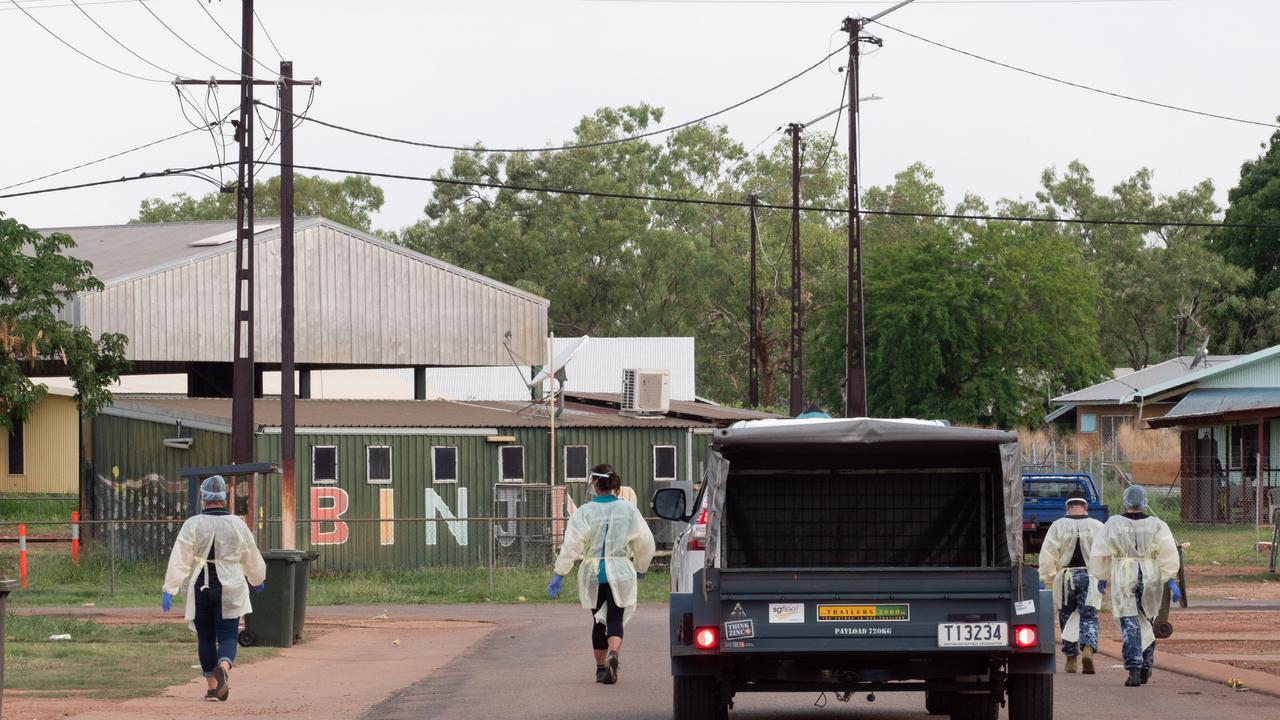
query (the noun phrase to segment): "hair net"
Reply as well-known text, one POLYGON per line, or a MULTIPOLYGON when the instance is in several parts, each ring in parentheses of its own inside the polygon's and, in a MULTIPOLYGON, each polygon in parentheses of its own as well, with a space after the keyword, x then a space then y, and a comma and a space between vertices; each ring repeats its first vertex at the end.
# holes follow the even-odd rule
POLYGON ((206 502, 215 501, 225 501, 227 497, 227 484, 224 478, 219 475, 214 475, 207 478, 202 482, 200 487, 201 495, 201 500, 206 502))
POLYGON ((1123 497, 1123 501, 1126 508, 1130 508, 1141 509, 1147 507, 1148 503, 1147 491, 1141 485, 1132 485, 1124 491, 1123 497))

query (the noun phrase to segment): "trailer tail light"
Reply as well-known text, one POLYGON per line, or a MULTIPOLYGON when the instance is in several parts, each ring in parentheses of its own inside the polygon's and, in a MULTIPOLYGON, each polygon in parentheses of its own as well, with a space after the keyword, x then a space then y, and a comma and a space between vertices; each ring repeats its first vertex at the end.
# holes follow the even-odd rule
POLYGON ((696 629, 694 636, 694 644, 697 649, 708 650, 716 649, 718 645, 718 628, 713 627, 701 627, 696 629))
POLYGON ((1028 522, 1024 521, 1023 526, 1023 530, 1030 530, 1035 529, 1035 522, 1028 522))
POLYGON ((687 543, 686 549, 691 551, 696 550, 701 551, 706 549, 706 543, 708 512, 704 507, 699 513, 691 529, 687 543))
POLYGON ((1014 646, 1018 648, 1031 648, 1038 646, 1038 631, 1036 626, 1032 625, 1014 626, 1013 638, 1014 646))

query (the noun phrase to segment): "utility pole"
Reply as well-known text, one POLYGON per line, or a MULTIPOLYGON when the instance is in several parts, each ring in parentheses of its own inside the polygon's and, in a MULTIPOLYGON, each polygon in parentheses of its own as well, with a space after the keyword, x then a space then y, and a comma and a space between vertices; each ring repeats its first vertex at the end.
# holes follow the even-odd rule
POLYGON ((281 375, 281 548, 288 550, 296 549, 295 392, 294 263, 294 205, 293 88, 292 61, 281 60, 279 94, 281 138, 280 221, 281 265, 280 289, 281 375))
POLYGON ((800 139, 804 125, 790 122, 786 131, 792 137, 792 212, 791 235, 791 275, 790 304, 789 413, 793 418, 803 413, 803 331, 801 302, 800 241, 800 182, 801 178, 800 139))
POLYGON ((866 367, 862 237, 862 225, 858 166, 859 88, 859 68, 860 42, 882 46, 882 39, 870 36, 864 37, 860 34, 867 23, 872 22, 909 4, 915 0, 905 0, 869 18, 845 17, 841 29, 849 34, 849 58, 846 70, 849 86, 850 110, 848 126, 849 162, 849 206, 846 302, 846 341, 845 364, 846 368, 845 417, 863 417, 867 415, 866 396, 866 367))
POLYGON ((758 292, 757 281, 757 256, 758 234, 756 207, 759 200, 755 194, 747 197, 749 207, 750 237, 751 244, 750 249, 749 327, 749 407, 758 407, 760 402, 759 389, 759 354, 760 332, 758 292))
POLYGON ((242 24, 239 116, 235 134, 238 148, 238 169, 234 305, 231 459, 232 463, 248 463, 254 461, 253 432, 255 375, 254 342, 254 208, 253 204, 254 176, 254 114, 253 51, 254 17, 253 0, 242 0, 242 24))

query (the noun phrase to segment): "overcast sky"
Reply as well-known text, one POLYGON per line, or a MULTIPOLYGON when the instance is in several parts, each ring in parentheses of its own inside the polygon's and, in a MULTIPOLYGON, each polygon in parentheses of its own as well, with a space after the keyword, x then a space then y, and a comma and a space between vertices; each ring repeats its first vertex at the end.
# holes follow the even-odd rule
MULTIPOLYGON (((298 77, 321 77, 312 116, 396 136, 453 144, 535 145, 566 140, 575 121, 599 107, 645 101, 666 108, 665 125, 695 117, 748 97, 816 61, 841 42, 840 23, 847 14, 873 15, 885 2, 671 2, 323 0, 257 0, 258 13, 298 77)), ((933 167, 953 203, 969 191, 991 200, 1034 194, 1042 169, 1082 159, 1106 188, 1144 166, 1154 168, 1157 190, 1171 193, 1207 178, 1215 183, 1220 204, 1237 181, 1240 163, 1257 156, 1272 129, 1200 117, 1096 95, 988 65, 875 27, 885 47, 863 61, 862 88, 885 99, 863 105, 863 173, 868 184, 883 184, 915 160, 933 167)), ((1266 122, 1280 114, 1280 55, 1274 50, 1280 3, 1271 0, 921 1, 886 18, 888 23, 931 39, 1068 80, 1177 105, 1266 122)), ((0 127, 0 187, 177 133, 188 127, 172 85, 123 77, 92 63, 50 36, 9 2, 0 0, 0 61, 5 81, 0 127)), ((202 195, 212 187, 194 179, 170 178, 0 201, 0 210, 34 227, 123 223, 136 213, 140 199, 182 191, 202 195)), ((448 165, 449 152, 405 148, 304 124, 296 134, 296 162, 423 175, 448 165)), ((774 94, 718 118, 749 149, 782 123, 808 120, 837 106, 843 81, 835 60, 774 94)), ((174 38, 136 2, 80 0, 84 10, 138 54, 169 71, 193 77, 229 76, 174 38)), ((33 16, 87 55, 142 77, 172 79, 122 50, 67 0, 22 0, 33 16)), ((67 184, 216 161, 209 135, 194 134, 24 188, 67 184)), ((238 50, 193 0, 150 0, 149 7, 199 50, 236 69, 238 50)), ((387 201, 374 227, 396 229, 420 219, 431 185, 383 180, 387 201)), ((215 0, 205 7, 238 38, 240 2, 215 0)), ((275 68, 279 58, 259 30, 256 56, 275 68)), ((218 99, 225 113, 237 102, 235 87, 224 87, 218 99)))

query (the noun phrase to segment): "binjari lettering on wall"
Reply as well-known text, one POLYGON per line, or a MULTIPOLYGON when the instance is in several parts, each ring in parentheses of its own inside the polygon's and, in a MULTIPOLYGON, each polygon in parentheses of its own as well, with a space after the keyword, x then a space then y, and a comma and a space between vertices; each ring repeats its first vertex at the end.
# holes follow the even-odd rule
POLYGON ((425 490, 426 526, 425 531, 426 545, 433 546, 438 545, 438 527, 443 523, 460 546, 468 546, 467 499, 467 488, 461 486, 457 491, 457 509, 456 516, 447 504, 434 490, 429 488, 425 490), (436 520, 437 516, 443 520, 436 520))
POLYGON ((311 545, 338 545, 345 544, 349 537, 349 524, 340 519, 349 509, 349 496, 346 490, 335 487, 312 487, 311 492, 311 545))

